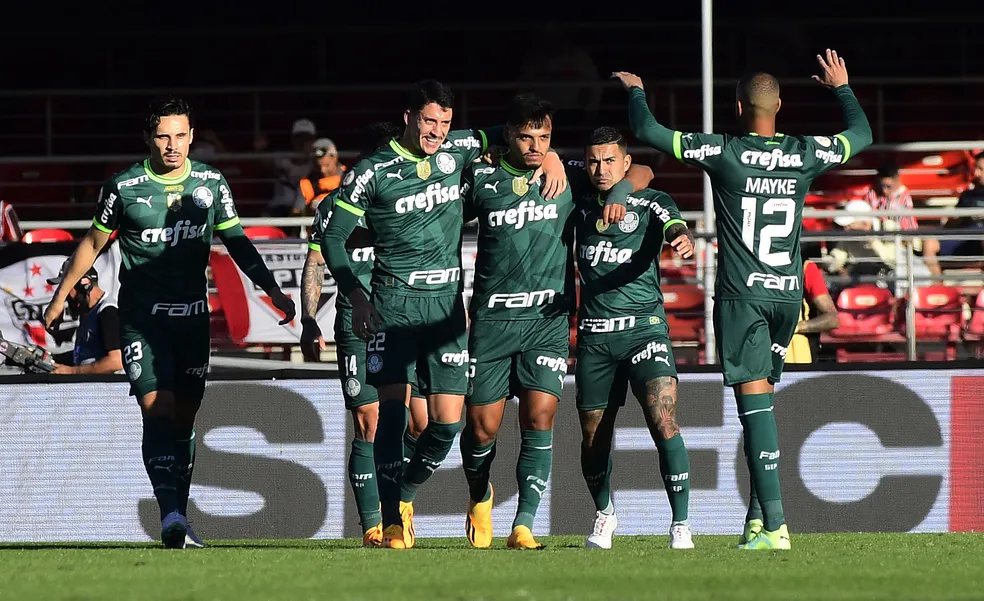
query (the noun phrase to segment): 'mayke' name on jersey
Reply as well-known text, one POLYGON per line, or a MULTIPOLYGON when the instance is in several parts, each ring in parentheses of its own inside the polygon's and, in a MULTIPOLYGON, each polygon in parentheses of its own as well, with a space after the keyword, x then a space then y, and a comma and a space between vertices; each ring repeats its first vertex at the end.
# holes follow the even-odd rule
POLYGON ((174 315, 206 313, 206 269, 209 259, 213 232, 233 227, 240 222, 230 188, 222 173, 209 165, 189 159, 178 175, 166 179, 151 171, 149 160, 134 165, 110 178, 101 188, 93 225, 105 233, 118 232, 122 261, 119 301, 121 311, 174 315))
MULTIPOLYGON (((370 293, 370 280, 375 257, 371 232, 365 226, 365 217, 359 219, 358 226, 352 233, 346 241, 345 247, 348 252, 352 272, 358 279, 361 286, 366 293, 370 293)), ((320 253, 323 235, 331 216, 338 194, 337 190, 320 201, 310 231, 308 245, 310 249, 320 253)), ((340 311, 352 308, 347 295, 336 293, 336 309, 340 311)))
POLYGON ((684 223, 675 202, 666 193, 650 189, 643 189, 628 196, 625 216, 621 222, 605 226, 601 219, 604 204, 596 194, 579 201, 577 209, 577 262, 581 285, 578 317, 579 337, 596 337, 665 322, 658 261, 664 240, 664 230, 676 223, 684 223))
POLYGON ((461 199, 462 191, 461 172, 488 148, 485 134, 476 130, 457 130, 451 132, 438 152, 431 156, 416 156, 394 141, 385 149, 362 160, 346 175, 335 210, 343 209, 367 218, 367 224, 375 235, 375 265, 371 281, 373 287, 411 296, 442 296, 456 294, 461 290, 460 242, 463 223, 461 199))
POLYGON ((574 306, 573 220, 575 183, 585 178, 583 166, 574 160, 567 165, 571 185, 555 199, 548 201, 541 196, 541 181, 530 182, 532 170, 519 170, 502 160, 497 167, 478 163, 465 170, 464 181, 469 185, 464 207, 469 216, 478 216, 479 228, 475 277, 470 310, 473 320, 513 320, 536 319, 570 314, 574 306))
POLYGON ((802 297, 803 263, 800 257, 800 238, 804 200, 811 184, 816 177, 848 160, 851 155, 850 143, 841 133, 833 137, 788 136, 780 134, 767 138, 751 134, 740 137, 714 134, 675 132, 673 151, 678 160, 702 168, 711 178, 718 236, 716 296, 721 299, 752 298, 782 302, 799 303, 802 297))

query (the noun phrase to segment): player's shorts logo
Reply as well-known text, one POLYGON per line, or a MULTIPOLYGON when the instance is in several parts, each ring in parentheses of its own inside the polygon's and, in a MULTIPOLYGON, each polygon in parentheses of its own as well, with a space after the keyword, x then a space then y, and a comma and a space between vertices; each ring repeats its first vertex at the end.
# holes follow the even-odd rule
POLYGON ((416 163, 416 171, 418 178, 422 180, 426 180, 430 176, 431 172, 431 167, 429 161, 426 159, 420 161, 416 163))
POLYGON ((447 153, 442 152, 436 155, 436 165, 441 172, 445 174, 453 174, 456 168, 456 162, 453 156, 447 153))
POLYGON ((133 381, 137 380, 142 374, 142 369, 141 365, 137 362, 131 362, 127 368, 127 373, 130 380, 133 381))
POLYGON ((361 384, 357 379, 353 378, 348 378, 345 383, 345 389, 347 394, 352 397, 356 397, 361 391, 361 384))
POLYGON ((200 186, 194 189, 192 196, 195 205, 201 209, 206 209, 210 208, 213 202, 213 193, 208 187, 200 186))
POLYGON ((379 373, 383 367, 383 361, 381 357, 377 354, 370 354, 367 359, 367 370, 371 373, 379 373))
POLYGON ((639 222, 639 217, 637 213, 633 212, 627 212, 623 218, 618 224, 620 230, 625 233, 632 233, 638 228, 639 222))

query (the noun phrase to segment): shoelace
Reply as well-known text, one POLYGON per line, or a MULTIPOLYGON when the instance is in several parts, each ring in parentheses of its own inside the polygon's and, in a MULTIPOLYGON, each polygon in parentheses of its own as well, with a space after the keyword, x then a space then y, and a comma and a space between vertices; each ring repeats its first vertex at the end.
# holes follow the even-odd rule
POLYGON ((612 516, 611 514, 599 514, 599 516, 596 520, 594 529, 592 535, 602 535, 609 521, 612 516))

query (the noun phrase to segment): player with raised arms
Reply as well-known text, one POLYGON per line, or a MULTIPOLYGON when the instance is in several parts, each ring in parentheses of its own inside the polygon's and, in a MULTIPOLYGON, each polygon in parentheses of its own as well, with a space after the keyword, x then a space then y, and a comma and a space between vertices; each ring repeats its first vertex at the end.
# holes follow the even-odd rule
POLYGON ((758 72, 742 78, 737 85, 736 113, 747 134, 738 136, 674 131, 659 124, 649 109, 641 78, 630 73, 614 73, 629 92, 629 119, 634 135, 641 141, 707 173, 711 179, 718 243, 714 312, 714 332, 725 385, 734 388, 743 434, 752 492, 740 547, 747 549, 790 549, 790 541, 780 494, 778 434, 773 411, 774 385, 781 379, 786 349, 796 329, 803 292, 803 262, 799 256, 804 198, 814 178, 842 164, 871 144, 873 138, 868 120, 849 85, 845 61, 829 48, 824 56, 816 56, 823 74, 813 79, 834 91, 842 107, 847 128, 833 137, 784 135, 776 130, 776 118, 781 106, 778 81, 770 74, 758 72))

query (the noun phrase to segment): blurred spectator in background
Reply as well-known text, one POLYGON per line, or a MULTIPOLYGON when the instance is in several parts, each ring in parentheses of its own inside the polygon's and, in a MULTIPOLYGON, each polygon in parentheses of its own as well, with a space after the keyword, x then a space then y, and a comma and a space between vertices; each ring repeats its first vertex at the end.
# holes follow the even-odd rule
POLYGON ((318 204, 325 196, 339 187, 344 173, 348 168, 339 162, 338 151, 334 142, 327 138, 320 138, 313 143, 313 164, 309 173, 300 182, 300 193, 297 203, 294 208, 294 214, 304 214, 313 215, 318 204))
MULTIPOLYGON (((55 374, 95 375, 122 372, 123 368, 119 334, 120 327, 116 300, 98 286, 98 272, 92 266, 69 293, 67 303, 70 313, 79 318, 79 323, 75 336, 75 346, 71 365, 56 364, 55 374)), ((46 280, 49 285, 58 286, 64 277, 69 260, 65 260, 57 277, 46 280)))
MULTIPOLYGON (((975 155, 974 169, 972 176, 971 187, 961 193, 957 204, 957 208, 984 210, 984 151, 975 155)), ((940 240, 940 256, 979 256, 984 254, 984 245, 981 240, 964 240, 940 240)), ((975 229, 984 235, 984 217, 959 217, 945 220, 943 225, 948 229, 975 229)))
MULTIPOLYGON (((842 240, 833 236, 834 243, 828 253, 827 272, 851 278, 851 285, 859 283, 873 283, 870 278, 906 278, 907 268, 904 255, 898 255, 894 239, 889 239, 871 237, 860 240, 842 240)), ((869 213, 873 210, 868 201, 852 200, 842 208, 860 215, 835 217, 834 222, 847 233, 859 235, 876 230, 879 220, 872 217, 865 217, 863 213, 869 213)), ((930 270, 920 257, 913 256, 913 273, 918 285, 929 283, 923 279, 930 275, 930 270)), ((886 285, 885 281, 878 281, 879 285, 886 285)))
MULTIPOLYGON (((864 200, 875 210, 889 210, 893 211, 910 210, 914 207, 909 189, 902 183, 898 166, 890 163, 883 166, 878 170, 875 183, 867 192, 864 200)), ((923 256, 925 265, 932 275, 941 275, 942 271, 936 259, 940 248, 939 242, 934 239, 917 239, 913 246, 915 252, 923 256)), ((882 217, 873 221, 873 230, 878 231, 914 231, 918 229, 918 223, 915 217, 905 216, 903 217, 882 217)), ((908 241, 904 240, 902 245, 909 245, 908 241)))
POLYGON ((206 129, 199 132, 197 130, 189 156, 193 159, 206 162, 214 158, 216 154, 226 153, 227 149, 214 130, 210 129, 206 129))
POLYGON ((520 80, 528 83, 526 90, 549 100, 555 106, 555 139, 558 127, 562 130, 592 125, 598 114, 602 93, 601 79, 597 68, 589 53, 581 47, 571 43, 560 26, 555 23, 547 23, 544 31, 538 34, 537 43, 531 46, 526 54, 527 58, 521 69, 520 80), (573 82, 581 82, 574 85, 565 85, 573 82))
MULTIPOLYGON (((275 159, 272 164, 274 184, 273 196, 265 212, 265 216, 280 217, 291 216, 300 193, 299 185, 301 180, 308 175, 311 168, 311 157, 316 134, 315 124, 310 119, 299 119, 293 123, 290 134, 292 156, 275 159)), ((270 141, 262 134, 257 137, 253 148, 258 151, 266 151, 270 141)))
POLYGON ((798 364, 813 363, 817 360, 820 350, 820 333, 838 328, 840 324, 838 312, 826 284, 822 271, 812 260, 804 260, 803 297, 799 321, 794 335, 788 347, 785 362, 798 364))

